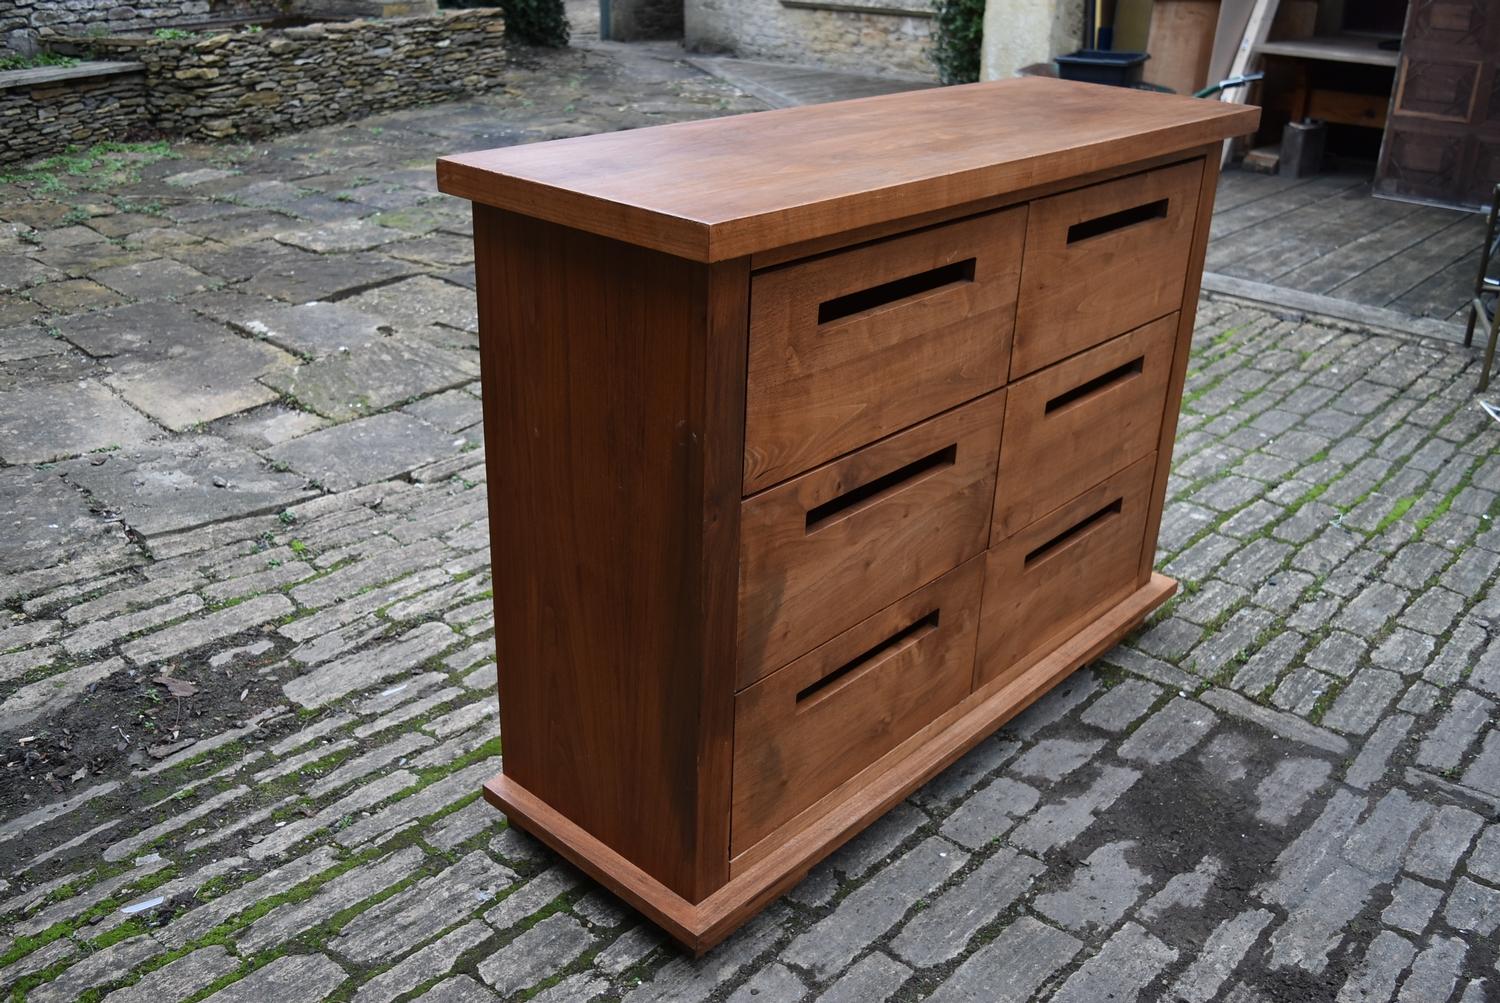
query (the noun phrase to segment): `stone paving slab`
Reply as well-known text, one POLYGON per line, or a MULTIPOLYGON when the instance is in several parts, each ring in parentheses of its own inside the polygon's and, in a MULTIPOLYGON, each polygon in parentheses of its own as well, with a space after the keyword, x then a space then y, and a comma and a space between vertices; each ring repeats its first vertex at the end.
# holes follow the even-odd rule
POLYGON ((477 796, 503 754, 494 699, 488 532, 466 210, 431 192, 434 153, 743 110, 758 104, 655 49, 602 46, 536 56, 504 94, 241 146, 143 148, 117 176, 0 179, 0 285, 0 370, 0 861, 0 994, 9 999, 446 1001, 1093 1000, 1480 1001, 1500 979, 1500 642, 1497 426, 1473 405, 1474 356, 1448 346, 1207 298, 1201 304, 1158 560, 1184 587, 1149 623, 905 800, 703 960, 686 959, 627 907, 506 822, 477 796), (217 355, 226 370, 193 421, 193 372, 217 355), (55 403, 47 420, 10 421, 27 394, 55 403), (121 381, 140 372, 159 381, 138 411, 121 381))
POLYGON ((151 422, 96 382, 88 381, 0 393, 0 411, 9 417, 0 433, 0 461, 10 464, 44 463, 97 450, 138 445, 160 432, 151 422))
POLYGON ((185 530, 226 519, 258 512, 272 512, 313 495, 302 476, 270 468, 262 457, 213 436, 191 436, 68 461, 58 466, 65 480, 98 499, 104 500, 130 529, 147 537, 185 530))

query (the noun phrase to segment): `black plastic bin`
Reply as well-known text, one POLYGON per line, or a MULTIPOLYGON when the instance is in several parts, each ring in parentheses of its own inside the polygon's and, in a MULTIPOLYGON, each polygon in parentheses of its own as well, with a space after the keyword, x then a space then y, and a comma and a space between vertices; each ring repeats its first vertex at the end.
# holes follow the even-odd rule
POLYGON ((1070 54, 1056 57, 1059 75, 1063 79, 1118 86, 1135 86, 1141 82, 1144 64, 1150 57, 1147 53, 1098 50, 1081 50, 1070 54))

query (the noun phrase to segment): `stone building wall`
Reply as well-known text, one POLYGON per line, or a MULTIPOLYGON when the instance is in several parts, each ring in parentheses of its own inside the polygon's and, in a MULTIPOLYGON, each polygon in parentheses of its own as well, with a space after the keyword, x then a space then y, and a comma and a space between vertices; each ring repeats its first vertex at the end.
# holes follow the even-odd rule
POLYGON ((1014 76, 1023 68, 1036 63, 1050 64, 1057 55, 1074 51, 1079 48, 1083 31, 1084 0, 1008 0, 1004 3, 989 3, 985 11, 981 61, 981 79, 1006 79, 1014 76))
POLYGON ((86 146, 102 141, 122 139, 140 131, 147 123, 143 68, 138 67, 132 71, 90 76, 87 72, 69 73, 52 70, 0 75, 6 78, 0 85, 0 163, 15 163, 59 152, 70 146, 86 146))
POLYGON ((927 54, 932 24, 929 0, 863 0, 847 3, 823 3, 810 0, 686 0, 684 36, 687 47, 700 52, 726 51, 744 57, 801 63, 870 74, 936 80, 936 72, 927 54))
POLYGON ((79 40, 98 58, 135 61, 145 65, 147 111, 152 127, 169 134, 208 139, 255 137, 321 125, 380 111, 439 101, 496 87, 503 82, 509 58, 503 39, 503 18, 498 8, 444 11, 433 16, 329 23, 257 32, 234 31, 184 39, 164 39, 148 35, 79 40))

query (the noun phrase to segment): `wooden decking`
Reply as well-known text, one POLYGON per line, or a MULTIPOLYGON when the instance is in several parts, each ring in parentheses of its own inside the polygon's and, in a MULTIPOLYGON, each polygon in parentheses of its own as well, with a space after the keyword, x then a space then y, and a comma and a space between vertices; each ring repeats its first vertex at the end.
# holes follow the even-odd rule
POLYGON ((1334 173, 1297 180, 1230 169, 1221 177, 1206 264, 1208 272, 1421 318, 1462 323, 1484 233, 1481 215, 1378 199, 1369 194, 1370 178, 1366 174, 1334 173))

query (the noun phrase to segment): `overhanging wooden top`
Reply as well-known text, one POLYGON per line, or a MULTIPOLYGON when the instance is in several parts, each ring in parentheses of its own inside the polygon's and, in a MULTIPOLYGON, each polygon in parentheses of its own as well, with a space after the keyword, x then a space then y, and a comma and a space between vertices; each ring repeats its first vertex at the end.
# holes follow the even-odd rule
POLYGON ((986 198, 1212 143, 1256 128, 1259 109, 1216 101, 1043 78, 1025 78, 910 92, 553 141, 444 157, 437 161, 438 188, 443 192, 700 261, 722 260, 986 198))

